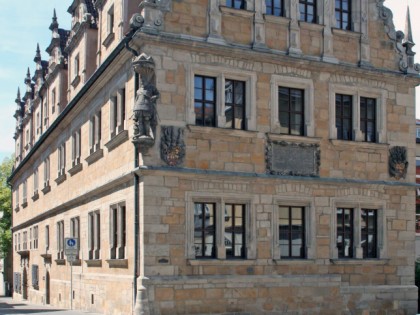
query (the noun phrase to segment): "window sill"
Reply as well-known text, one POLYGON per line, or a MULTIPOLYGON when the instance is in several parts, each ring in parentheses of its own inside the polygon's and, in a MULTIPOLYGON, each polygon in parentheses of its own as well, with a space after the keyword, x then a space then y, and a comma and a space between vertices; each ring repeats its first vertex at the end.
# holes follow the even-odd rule
POLYGON ((56 264, 59 265, 65 265, 66 264, 66 260, 64 259, 55 259, 56 264))
POLYGON ((202 126, 192 125, 187 125, 187 128, 190 132, 195 133, 211 134, 217 136, 234 136, 254 139, 256 135, 258 132, 257 131, 249 130, 244 130, 227 128, 213 127, 202 126))
POLYGON ((264 14, 264 19, 265 17, 266 22, 274 23, 282 25, 289 25, 290 23, 290 18, 285 17, 281 16, 270 15, 268 14, 264 14))
POLYGON ((113 31, 111 34, 110 32, 104 40, 103 39, 102 45, 106 47, 107 49, 109 45, 113 42, 115 37, 115 33, 113 31))
POLYGON ((343 146, 347 148, 352 147, 358 148, 363 147, 367 149, 379 149, 388 150, 389 144, 385 143, 376 143, 360 141, 350 140, 346 140, 330 139, 330 143, 335 146, 343 146))
POLYGON ((237 17, 240 16, 238 17, 250 18, 254 16, 254 12, 249 11, 246 9, 240 9, 232 8, 224 6, 220 6, 220 9, 223 14, 237 17))
POLYGON ((316 23, 311 23, 303 21, 299 21, 299 24, 301 28, 305 30, 322 31, 324 29, 325 25, 316 23))
POLYGON ((26 208, 28 205, 28 203, 29 202, 25 201, 21 204, 22 208, 26 208))
POLYGON ((291 265, 289 264, 298 265, 303 265, 316 263, 314 259, 296 258, 284 258, 282 259, 273 259, 273 262, 277 265, 291 265))
POLYGON ((29 257, 30 251, 28 250, 20 250, 16 252, 22 257, 29 257))
POLYGON ((59 185, 65 181, 66 179, 67 178, 65 173, 63 171, 63 174, 59 175, 55 180, 55 181, 57 184, 58 185, 59 185))
POLYGON ((68 173, 72 176, 79 172, 83 169, 83 164, 79 163, 78 163, 68 170, 68 173))
POLYGON ((41 191, 42 191, 44 195, 51 191, 51 187, 48 182, 41 191))
POLYGON ((390 259, 376 259, 372 258, 364 259, 358 258, 360 259, 355 258, 345 259, 340 259, 336 258, 338 259, 330 259, 330 262, 335 265, 361 265, 359 264, 368 265, 384 265, 388 263, 390 259))
POLYGON ((20 211, 20 207, 18 206, 14 208, 15 213, 16 212, 19 212, 20 211))
POLYGON ((75 266, 81 266, 81 259, 76 259, 75 261, 71 262, 69 262, 70 265, 75 266))
POLYGON ((210 266, 215 265, 240 266, 245 265, 247 266, 256 264, 255 260, 243 259, 188 259, 187 263, 192 266, 210 266))
POLYGON ((85 160, 88 164, 89 165, 93 164, 95 162, 101 158, 103 157, 103 149, 99 149, 89 155, 85 160))
POLYGON ((102 267, 102 260, 100 259, 92 259, 90 260, 85 260, 86 265, 89 267, 102 267))
POLYGON ((128 259, 109 259, 105 261, 108 263, 108 264, 110 268, 128 268, 128 259))
POLYGON ((353 30, 345 30, 337 28, 332 28, 332 32, 334 35, 347 36, 348 36, 359 39, 361 35, 361 33, 352 31, 353 30))
POLYGON ((73 80, 71 83, 71 84, 73 88, 77 87, 77 86, 80 82, 80 77, 78 74, 73 80))
POLYGON ((37 190, 36 192, 34 192, 33 196, 30 198, 34 201, 35 201, 39 199, 39 194, 37 190))
POLYGON ((123 130, 123 131, 112 137, 110 141, 105 144, 109 152, 116 148, 117 147, 124 142, 128 140, 128 130, 123 130))

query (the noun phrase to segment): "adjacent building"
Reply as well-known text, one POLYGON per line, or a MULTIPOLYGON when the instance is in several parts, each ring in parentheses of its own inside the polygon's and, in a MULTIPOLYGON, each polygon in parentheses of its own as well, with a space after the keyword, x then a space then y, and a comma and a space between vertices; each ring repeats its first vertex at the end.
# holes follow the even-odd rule
POLYGON ((113 314, 304 314, 361 314, 366 311, 393 314, 414 314, 417 310, 417 289, 414 285, 416 172, 411 162, 415 160, 415 88, 420 82, 419 65, 415 64, 409 11, 405 32, 395 30, 391 13, 382 0, 298 0, 188 0, 182 1, 74 0, 67 9, 73 18, 69 29, 60 28, 55 11, 50 28, 52 35, 45 61, 38 46, 35 52, 35 72, 27 71, 24 90, 18 92, 16 103, 16 163, 9 181, 13 187, 14 299, 113 314), (65 239, 78 238, 80 249, 72 258, 67 257, 65 239))

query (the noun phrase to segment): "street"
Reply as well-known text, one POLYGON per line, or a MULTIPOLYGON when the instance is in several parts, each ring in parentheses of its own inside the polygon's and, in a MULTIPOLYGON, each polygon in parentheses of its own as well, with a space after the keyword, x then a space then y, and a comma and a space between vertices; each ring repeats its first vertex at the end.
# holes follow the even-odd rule
POLYGON ((46 305, 36 305, 30 304, 26 302, 20 301, 15 301, 11 299, 13 298, 7 297, 0 297, 0 315, 17 315, 40 314, 45 314, 52 315, 56 314, 63 315, 99 315, 101 314, 84 311, 69 310, 59 309, 46 305))

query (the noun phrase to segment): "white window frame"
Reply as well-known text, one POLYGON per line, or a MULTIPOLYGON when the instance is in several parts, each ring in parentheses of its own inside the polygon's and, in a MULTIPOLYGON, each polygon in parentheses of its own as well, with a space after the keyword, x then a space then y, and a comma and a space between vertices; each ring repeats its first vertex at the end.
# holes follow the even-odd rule
POLYGON ((240 194, 230 194, 187 192, 186 195, 186 249, 186 253, 187 259, 201 261, 205 261, 209 259, 196 258, 194 242, 194 203, 215 203, 216 221, 216 238, 215 242, 217 251, 214 259, 226 261, 226 263, 233 261, 243 261, 256 259, 257 254, 256 245, 256 204, 258 203, 258 199, 255 195, 253 198, 247 198, 240 194), (246 257, 242 259, 226 259, 226 250, 224 240, 224 215, 225 204, 241 204, 245 205, 245 229, 246 257))
POLYGON ((33 249, 38 249, 39 237, 39 230, 38 225, 37 225, 33 227, 33 249))
POLYGON ((274 201, 272 216, 272 233, 273 237, 272 242, 272 250, 273 260, 282 260, 286 261, 316 259, 316 233, 315 229, 316 221, 314 202, 313 197, 295 196, 285 196, 278 196, 274 201), (306 256, 305 258, 281 258, 281 253, 280 248, 278 223, 279 213, 279 206, 296 207, 304 207, 305 221, 305 234, 306 256))
POLYGON ((188 124, 193 125, 197 124, 194 109, 194 79, 196 75, 203 76, 214 77, 216 80, 216 118, 216 127, 210 127, 213 128, 221 128, 225 129, 240 130, 230 128, 220 127, 226 125, 225 108, 225 79, 245 82, 245 121, 246 130, 251 131, 256 131, 257 127, 257 117, 256 109, 257 105, 256 94, 256 86, 257 78, 256 73, 248 71, 238 70, 237 68, 219 67, 213 67, 205 65, 191 65, 191 69, 187 72, 186 81, 186 85, 189 92, 187 111, 186 115, 188 124))
POLYGON ((57 177, 63 176, 65 174, 66 158, 65 142, 59 146, 57 150, 58 154, 57 157, 58 175, 57 177))
POLYGON ((342 260, 338 256, 338 250, 336 245, 337 235, 337 208, 348 208, 353 209, 353 252, 354 254, 352 259, 361 259, 365 260, 374 259, 387 259, 387 240, 386 233, 387 235, 386 216, 385 212, 386 210, 386 202, 382 201, 377 201, 366 199, 361 196, 357 196, 358 201, 354 201, 357 199, 343 198, 332 198, 331 202, 332 206, 331 225, 331 231, 330 254, 332 259, 342 260), (363 258, 363 250, 361 246, 361 209, 372 209, 377 210, 377 258, 363 258))
POLYGON ((385 143, 387 138, 386 131, 386 114, 387 112, 386 107, 387 91, 383 89, 367 86, 347 84, 349 85, 331 83, 329 86, 329 113, 330 139, 337 139, 336 121, 336 94, 352 95, 352 109, 353 107, 352 120, 353 125, 352 128, 354 139, 353 141, 367 143, 385 143), (372 98, 376 100, 376 142, 366 142, 360 127, 360 101, 361 97, 372 98))
POLYGON ((23 186, 22 191, 22 206, 24 206, 27 202, 27 180, 24 180, 23 183, 22 188, 23 186))
POLYGON ((304 135, 299 137, 315 137, 314 106, 314 85, 312 79, 293 77, 285 75, 271 75, 271 96, 270 100, 271 114, 271 132, 274 133, 280 134, 279 107, 278 101, 279 103, 278 91, 279 87, 299 89, 304 90, 304 135))
POLYGON ((52 106, 51 107, 52 113, 53 115, 55 111, 56 101, 56 90, 57 89, 53 88, 51 94, 51 102, 52 106))

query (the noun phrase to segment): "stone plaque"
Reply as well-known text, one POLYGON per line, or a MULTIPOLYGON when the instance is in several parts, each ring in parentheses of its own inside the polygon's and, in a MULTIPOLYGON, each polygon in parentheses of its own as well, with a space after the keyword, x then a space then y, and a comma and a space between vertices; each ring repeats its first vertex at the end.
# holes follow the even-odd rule
POLYGON ((319 150, 319 145, 315 144, 292 143, 284 141, 269 141, 267 147, 267 173, 281 175, 304 176, 319 176, 320 153, 319 150))

